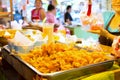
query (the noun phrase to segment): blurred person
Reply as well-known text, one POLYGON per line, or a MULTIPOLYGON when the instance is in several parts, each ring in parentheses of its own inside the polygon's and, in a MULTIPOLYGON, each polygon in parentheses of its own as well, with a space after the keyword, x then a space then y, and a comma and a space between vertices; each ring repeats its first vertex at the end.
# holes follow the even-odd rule
POLYGON ((49 23, 53 23, 57 22, 56 15, 56 9, 54 5, 50 4, 48 6, 48 10, 47 8, 48 11, 46 15, 47 19, 48 24, 49 23))
MULTIPOLYGON (((100 32, 99 42, 104 45, 111 46, 112 46, 113 40, 114 37, 113 36, 116 36, 120 35, 120 0, 112 0, 112 9, 115 11, 106 11, 102 13, 104 22, 104 30, 103 28, 101 34, 100 32), (112 35, 112 37, 111 39, 111 35, 110 37, 107 35, 108 33, 112 35), (107 32, 107 34, 105 33, 103 32, 107 32)), ((93 0, 89 0, 90 2, 93 0)), ((98 31, 97 33, 99 33, 98 31)))
POLYGON ((56 18, 56 7, 54 5, 50 4, 48 6, 48 10, 47 8, 48 11, 46 15, 47 19, 48 24, 49 23, 53 23, 58 24, 58 20, 56 18))
POLYGON ((105 45, 112 46, 113 50, 113 55, 118 58, 120 58, 120 0, 112 0, 112 7, 115 12, 108 11, 104 13, 103 12, 104 22, 104 28, 100 28, 100 31, 94 32, 92 32, 100 35, 99 41, 100 43, 105 45))
MULTIPOLYGON (((120 26, 119 28, 120 24, 120 0, 112 0, 112 7, 115 12, 109 11, 107 11, 103 13, 104 23, 104 28, 110 33, 114 35, 120 35, 120 26)), ((111 46, 112 44, 113 40, 112 40, 108 38, 103 35, 100 35, 99 40, 100 43, 106 45, 111 46)))
POLYGON ((51 23, 55 24, 54 27, 54 31, 56 32, 58 27, 60 26, 59 22, 56 18, 56 7, 54 5, 50 4, 48 6, 47 12, 48 11, 46 15, 47 20, 46 21, 47 23, 51 23))
POLYGON ((46 15, 45 11, 42 7, 42 1, 40 0, 35 0, 35 6, 36 8, 32 10, 31 15, 31 17, 32 21, 36 20, 43 21, 45 19, 46 15))
POLYGON ((69 24, 73 24, 72 23, 71 21, 73 21, 73 19, 70 13, 71 13, 71 6, 69 4, 66 9, 66 13, 64 15, 64 19, 65 23, 69 24))
POLYGON ((48 11, 46 15, 47 20, 45 21, 48 23, 53 23, 54 25, 54 32, 55 32, 59 31, 57 30, 61 28, 67 32, 65 33, 70 33, 68 29, 63 27, 59 22, 56 17, 56 7, 54 5, 50 4, 48 6, 48 10, 47 8, 48 11))

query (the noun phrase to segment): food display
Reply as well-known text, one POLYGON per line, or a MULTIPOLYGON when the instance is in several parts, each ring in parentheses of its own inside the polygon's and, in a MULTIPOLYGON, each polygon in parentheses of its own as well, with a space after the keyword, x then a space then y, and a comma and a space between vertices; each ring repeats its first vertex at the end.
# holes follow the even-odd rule
POLYGON ((8 44, 8 42, 9 44, 8 39, 10 39, 14 38, 16 31, 17 30, 4 29, 0 29, 0 42, 1 46, 4 46, 8 44))
MULTIPOLYGON (((25 69, 27 73, 31 73, 29 74, 32 75, 29 79, 28 76, 29 75, 21 75, 27 80, 45 80, 52 78, 55 78, 54 80, 58 80, 57 78, 60 77, 64 78, 64 76, 59 76, 62 74, 68 75, 68 76, 65 77, 67 78, 70 76, 68 74, 64 73, 64 74, 61 72, 71 71, 71 72, 75 73, 76 71, 76 75, 75 77, 73 73, 73 78, 77 77, 76 76, 82 76, 86 75, 88 74, 84 74, 85 69, 86 71, 86 67, 91 67, 91 64, 96 66, 100 66, 99 64, 105 65, 101 63, 103 63, 112 59, 108 54, 109 53, 104 52, 100 49, 98 45, 93 45, 91 39, 89 43, 81 39, 79 41, 77 37, 75 40, 75 38, 71 36, 67 36, 67 37, 60 33, 54 33, 53 35, 55 43, 45 43, 47 42, 43 40, 46 40, 44 36, 45 33, 43 33, 38 30, 20 30, 22 31, 14 30, 13 31, 8 29, 9 30, 3 30, 3 37, 6 36, 5 38, 10 40, 19 40, 21 44, 18 44, 18 43, 13 46, 12 51, 16 53, 15 55, 13 54, 16 60, 18 60, 18 62, 14 61, 15 62, 13 66, 14 66, 15 70, 17 68, 16 64, 18 64, 26 67, 20 67, 22 68, 20 69, 24 71, 25 69), (33 42, 33 45, 28 45, 29 40, 31 42, 33 42), (43 43, 38 46, 38 40, 39 42, 44 41, 43 43), (16 38, 16 34, 17 34, 19 33, 22 35, 17 37, 16 38), (32 74, 34 73, 39 76, 36 77, 32 74), (90 43, 90 45, 88 46, 83 46, 82 44, 87 45, 89 44, 90 43), (23 36, 27 38, 27 40, 21 37, 23 36), (80 46, 75 45, 77 44, 81 44, 80 46), (30 69, 34 72, 30 72, 29 71, 30 69), (13 38, 8 36, 10 36, 13 35, 13 38), (48 76, 48 74, 50 74, 50 78, 48 76), (57 73, 62 73, 58 75, 57 74, 57 73), (36 44, 37 44, 37 47, 35 47, 36 44), (34 42, 36 42, 35 45, 34 44, 34 42), (79 73, 83 73, 80 75, 79 73), (63 41, 63 43, 60 42, 63 41), (18 56, 16 56, 17 53, 18 56), (84 68, 84 70, 81 69, 84 68), (27 65, 27 70, 26 68, 27 65), (78 69, 80 70, 75 70, 78 69), (54 74, 56 75, 51 75, 54 74), (23 45, 24 43, 24 47, 23 45), (42 74, 39 74, 40 73, 42 74), (45 75, 47 76, 44 76, 45 75), (56 76, 58 77, 55 77, 56 76), (46 79, 43 79, 44 78, 46 79), (77 74, 78 73, 78 75, 77 74)), ((92 73, 96 73, 97 71, 95 68, 96 72, 91 71, 90 75, 92 73)), ((102 68, 98 69, 101 71, 103 71, 103 65, 102 68)), ((21 72, 20 72, 20 74, 24 74, 21 72)), ((109 65, 109 62, 106 64, 109 65)), ((20 70, 16 70, 19 72, 20 70)), ((106 69, 105 67, 104 71, 106 69)), ((13 42, 15 43, 15 41, 13 42)), ((94 41, 93 43, 95 43, 94 41)), ((111 65, 112 67, 112 64, 111 65)), ((108 67, 107 68, 108 70, 108 67)), ((94 68, 93 69, 94 71, 94 68)))
POLYGON ((25 61, 34 67, 39 71, 43 73, 51 73, 60 71, 69 70, 73 68, 77 68, 88 65, 89 64, 93 64, 105 61, 110 59, 112 59, 105 54, 107 53, 102 52, 98 52, 96 51, 90 52, 86 50, 82 49, 78 50, 80 49, 73 47, 75 46, 71 44, 71 45, 60 43, 53 43, 49 44, 43 44, 42 46, 38 47, 35 48, 28 53, 26 54, 18 54, 22 59, 23 60, 25 61))
MULTIPOLYGON (((0 14, 0 66, 1 64, 0 73, 0 80, 3 78, 13 80, 47 80, 108 80, 110 79, 115 80, 119 80, 120 68, 120 37, 114 36, 104 29, 105 27, 109 26, 110 21, 110 32, 118 32, 118 25, 120 29, 120 24, 118 24, 120 21, 117 17, 120 19, 119 15, 115 16, 118 11, 113 12, 111 11, 107 11, 106 7, 111 8, 110 0, 57 0, 39 0, 44 5, 41 6, 36 3, 38 0, 10 0, 10 2, 5 2, 8 0, 0 0, 0 7, 1 5, 0 14), (39 9, 43 8, 43 10, 47 11, 46 9, 49 3, 53 4, 55 2, 58 4, 48 12, 52 12, 56 10, 56 14, 51 13, 50 17, 53 23, 48 23, 47 18, 47 14, 44 19, 31 20, 31 10, 35 7, 39 9), (101 40, 99 40, 101 36, 113 40, 112 46, 101 45, 101 40), (66 24, 64 20, 64 12, 67 11, 72 16, 73 20, 71 21, 71 25, 66 24), (69 4, 71 6, 70 9, 72 8, 74 10, 69 11, 69 4), (2 73, 4 73, 5 77, 2 77, 2 73), (115 69, 115 75, 113 73, 115 69), (104 7, 104 9, 101 8, 104 7), (112 19, 113 16, 113 21, 112 19), (2 63, 1 61, 2 58, 2 63)), ((40 12, 36 10, 34 16, 38 16, 37 13, 40 12)), ((45 17, 41 13, 40 18, 45 17)), ((115 6, 120 6, 116 2, 115 6)), ((120 1, 115 0, 120 4, 120 1)), ((112 5, 114 8, 114 3, 112 5)), ((109 40, 107 43, 109 44, 109 40)))
POLYGON ((3 37, 9 39, 15 38, 14 37, 17 30, 9 29, 2 29, 4 30, 0 30, 0 35, 1 33, 0 37, 3 37))

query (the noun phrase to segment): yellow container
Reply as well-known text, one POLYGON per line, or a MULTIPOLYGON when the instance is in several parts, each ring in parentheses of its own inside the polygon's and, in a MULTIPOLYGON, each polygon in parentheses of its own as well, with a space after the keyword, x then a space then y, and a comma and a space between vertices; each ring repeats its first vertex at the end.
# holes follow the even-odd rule
POLYGON ((48 36, 48 41, 46 42, 50 43, 54 42, 53 30, 53 26, 55 25, 51 24, 46 23, 46 24, 43 25, 43 35, 44 37, 48 36))

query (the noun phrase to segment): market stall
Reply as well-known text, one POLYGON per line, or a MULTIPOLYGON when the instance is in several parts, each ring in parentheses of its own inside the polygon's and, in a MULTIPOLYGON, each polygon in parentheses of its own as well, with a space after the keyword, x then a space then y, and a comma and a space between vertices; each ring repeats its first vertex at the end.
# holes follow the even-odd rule
MULTIPOLYGON (((3 47, 2 50, 2 55, 3 59, 5 59, 25 80, 33 80, 33 78, 40 79, 45 78, 43 79, 54 80, 61 80, 77 79, 75 80, 83 79, 82 76, 95 74, 98 73, 102 72, 107 71, 106 74, 108 73, 109 75, 109 72, 108 70, 112 71, 111 74, 114 74, 115 72, 115 76, 116 80, 118 80, 120 79, 116 76, 119 75, 119 70, 110 69, 113 68, 117 69, 120 67, 114 67, 113 63, 116 61, 112 56, 106 56, 111 54, 109 53, 113 51, 110 48, 111 47, 103 46, 104 45, 99 46, 96 42, 92 41, 78 40, 78 41, 71 39, 74 38, 75 40, 75 37, 71 37, 66 38, 64 43, 59 42, 61 37, 62 36, 56 35, 54 35, 55 42, 56 41, 58 42, 50 44, 49 43, 45 44, 44 41, 38 41, 34 43, 34 46, 30 45, 26 46, 23 42, 27 43, 33 41, 35 41, 35 36, 38 37, 40 37, 41 33, 37 32, 34 30, 30 30, 26 31, 22 31, 22 33, 18 31, 14 31, 17 33, 13 33, 11 34, 16 36, 15 37, 14 42, 13 40, 11 45, 11 42, 10 37, 6 36, 10 39, 9 45, 3 47), (21 38, 26 41, 21 42, 21 38), (45 62, 49 62, 47 64, 44 64, 44 61, 45 59, 45 62), (45 65, 49 68, 44 69, 45 67, 44 68, 45 65), (43 68, 41 65, 41 64, 44 65, 43 68), (41 61, 42 58, 40 57, 43 57, 43 60, 41 61), (25 34, 27 37, 27 38, 24 36, 25 34), (43 45, 40 47, 41 43, 43 45), (81 59, 82 61, 84 63, 81 63, 81 59), (40 51, 43 50, 43 53, 40 51), (18 39, 16 38, 21 37, 18 39), (33 49, 33 50, 31 49, 32 47, 33 49), (28 51, 31 50, 30 52, 28 51), (64 57, 67 56, 69 57, 64 57), (91 60, 94 59, 96 60, 91 60), (87 60, 88 62, 85 61, 87 60), (36 49, 35 47, 36 45, 36 49), (85 56, 84 54, 85 52, 85 56), (80 63, 79 61, 80 59, 80 63), (72 64, 71 62, 72 60, 72 64)), ((50 40, 51 42, 51 37, 50 40)))
MULTIPOLYGON (((106 36, 109 40, 109 37, 112 41, 116 36, 110 34, 102 28, 103 26, 103 18, 98 14, 93 14, 91 10, 92 4, 93 3, 89 0, 88 7, 89 7, 86 13, 80 16, 81 20, 80 24, 78 23, 74 25, 63 25, 63 27, 56 30, 55 24, 47 23, 44 21, 41 22, 37 21, 29 23, 22 20, 17 21, 13 21, 13 2, 14 1, 10 0, 11 18, 11 28, 9 29, 4 28, 2 24, 0 31, 0 44, 1 50, 0 52, 2 60, 2 64, 0 64, 1 68, 0 69, 0 80, 8 80, 5 78, 9 78, 11 80, 120 80, 119 76, 120 74, 120 69, 119 48, 119 44, 115 42, 114 41, 114 46, 106 46, 99 43, 98 40, 99 35, 106 36), (66 33, 66 28, 70 30, 71 34, 66 33), (97 17, 99 16, 100 18, 97 17)), ((120 39, 119 38, 115 40, 119 43, 120 39)), ((57 1, 55 0, 55 2, 54 5, 57 5, 57 1)))

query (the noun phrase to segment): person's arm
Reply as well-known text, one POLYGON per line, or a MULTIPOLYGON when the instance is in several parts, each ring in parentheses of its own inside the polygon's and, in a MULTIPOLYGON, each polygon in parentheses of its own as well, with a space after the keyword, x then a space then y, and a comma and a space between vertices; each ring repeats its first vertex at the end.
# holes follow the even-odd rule
POLYGON ((116 36, 117 38, 117 36, 110 33, 106 30, 102 28, 101 27, 100 34, 100 35, 104 36, 112 40, 116 39, 115 38, 116 36))
POLYGON ((68 24, 72 24, 70 20, 68 19, 66 19, 66 21, 68 24))
POLYGON ((42 9, 40 10, 41 16, 41 20, 44 20, 46 16, 46 13, 44 9, 42 9))
POLYGON ((109 39, 114 40, 115 36, 116 38, 117 36, 110 33, 106 30, 104 28, 100 28, 100 30, 94 31, 89 30, 91 31, 87 31, 89 32, 103 36, 109 39))

